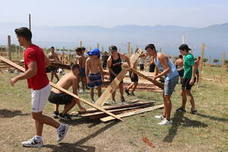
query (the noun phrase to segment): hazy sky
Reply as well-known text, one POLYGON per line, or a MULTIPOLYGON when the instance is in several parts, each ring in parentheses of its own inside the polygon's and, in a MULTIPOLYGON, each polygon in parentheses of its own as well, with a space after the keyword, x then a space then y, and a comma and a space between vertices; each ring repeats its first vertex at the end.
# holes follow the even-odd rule
POLYGON ((32 13, 33 25, 67 26, 70 25, 97 25, 107 27, 112 27, 116 25, 136 24, 139 25, 174 25, 185 26, 204 27, 213 24, 219 24, 228 22, 228 0, 0 0, 1 7, 0 10, 0 23, 26 23, 28 14, 32 13))

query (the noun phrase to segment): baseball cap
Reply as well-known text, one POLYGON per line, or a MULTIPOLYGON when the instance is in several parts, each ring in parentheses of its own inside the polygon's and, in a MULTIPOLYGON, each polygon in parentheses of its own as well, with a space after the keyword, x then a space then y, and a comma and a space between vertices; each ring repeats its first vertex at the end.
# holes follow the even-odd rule
POLYGON ((96 48, 92 50, 87 53, 89 56, 96 55, 96 56, 100 56, 100 50, 97 48, 96 48))

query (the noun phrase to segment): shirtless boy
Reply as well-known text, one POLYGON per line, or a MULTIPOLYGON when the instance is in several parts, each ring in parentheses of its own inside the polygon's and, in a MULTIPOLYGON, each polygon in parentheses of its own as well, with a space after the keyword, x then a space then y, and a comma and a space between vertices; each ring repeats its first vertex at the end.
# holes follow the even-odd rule
MULTIPOLYGON (((55 48, 53 47, 49 48, 51 49, 51 51, 48 55, 48 57, 50 61, 50 62, 61 63, 59 58, 57 54, 55 52, 55 48)), ((58 67, 53 66, 49 66, 51 73, 51 81, 53 81, 54 75, 58 82, 59 80, 59 78, 57 74, 58 67)))
MULTIPOLYGON (((58 117, 61 119, 67 120, 71 120, 71 118, 69 114, 67 114, 74 106, 77 103, 78 106, 81 111, 85 111, 85 108, 82 107, 79 100, 74 98, 73 97, 54 88, 52 88, 51 93, 48 98, 51 103, 56 104, 56 108, 53 114, 53 115, 56 119, 58 117), (64 109, 61 114, 60 112, 59 114, 59 104, 63 104, 64 105, 64 109)), ((67 90, 71 87, 72 87, 73 93, 77 95, 78 86, 79 66, 80 65, 74 64, 71 68, 71 72, 70 72, 63 76, 57 84, 57 86, 61 87, 67 90)))
POLYGON ((85 58, 84 53, 86 49, 83 47, 78 47, 77 49, 76 47, 76 51, 75 49, 77 55, 76 58, 76 64, 79 64, 80 69, 79 67, 80 75, 80 80, 78 80, 82 82, 82 88, 84 93, 85 91, 86 86, 87 82, 86 81, 85 68, 86 56, 85 58))
POLYGON ((93 102, 94 100, 94 88, 96 87, 98 91, 98 97, 102 96, 101 95, 101 87, 103 80, 103 71, 100 60, 100 50, 98 49, 93 49, 87 53, 89 56, 86 61, 86 68, 85 66, 86 72, 87 84, 90 89, 90 95, 93 102))

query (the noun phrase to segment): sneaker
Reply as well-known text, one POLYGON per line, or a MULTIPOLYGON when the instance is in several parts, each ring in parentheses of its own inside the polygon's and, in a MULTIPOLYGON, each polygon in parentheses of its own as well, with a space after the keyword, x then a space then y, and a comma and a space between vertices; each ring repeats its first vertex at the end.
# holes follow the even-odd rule
POLYGON ((157 116, 153 116, 157 119, 163 120, 164 118, 164 116, 162 115, 155 115, 157 116))
POLYGON ((182 107, 181 107, 177 109, 176 112, 186 112, 186 110, 182 107))
POLYGON ((43 146, 43 142, 42 139, 37 139, 36 137, 32 137, 34 138, 27 140, 29 141, 24 141, 21 143, 23 147, 34 147, 38 148, 43 146))
POLYGON ((58 117, 60 119, 68 121, 68 120, 72 120, 71 116, 68 114, 64 114, 60 113, 58 117))
POLYGON ((134 92, 132 92, 131 95, 134 96, 135 96, 134 92))
POLYGON ((121 97, 121 102, 126 102, 124 97, 121 97))
POLYGON ((165 117, 160 123, 157 124, 161 125, 165 125, 172 124, 172 121, 171 120, 167 120, 165 117))
POLYGON ((125 92, 129 97, 130 94, 128 90, 126 89, 125 88, 125 92))
POLYGON ((197 112, 197 110, 191 110, 190 114, 191 113, 192 114, 196 114, 197 112))
POLYGON ((54 111, 52 115, 53 117, 53 118, 57 119, 59 116, 59 112, 58 111, 54 111))
POLYGON ((67 133, 69 128, 69 125, 65 124, 60 124, 59 128, 57 130, 57 142, 59 142, 63 140, 67 133))

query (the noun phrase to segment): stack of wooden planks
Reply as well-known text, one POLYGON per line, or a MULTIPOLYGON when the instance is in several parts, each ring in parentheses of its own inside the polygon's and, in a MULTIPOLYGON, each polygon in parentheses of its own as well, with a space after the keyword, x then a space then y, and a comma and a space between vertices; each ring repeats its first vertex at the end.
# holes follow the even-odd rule
MULTIPOLYGON (((143 113, 146 112, 152 111, 156 109, 159 109, 165 107, 162 105, 154 105, 154 102, 150 102, 137 99, 136 100, 130 101, 123 104, 107 105, 103 106, 102 108, 103 108, 109 112, 121 117, 121 118, 130 116, 143 113)), ((94 108, 90 108, 85 111, 81 112, 74 112, 71 114, 86 118, 95 119, 99 119, 103 122, 111 121, 112 120, 116 120, 111 117, 110 117, 105 113, 94 108)))

